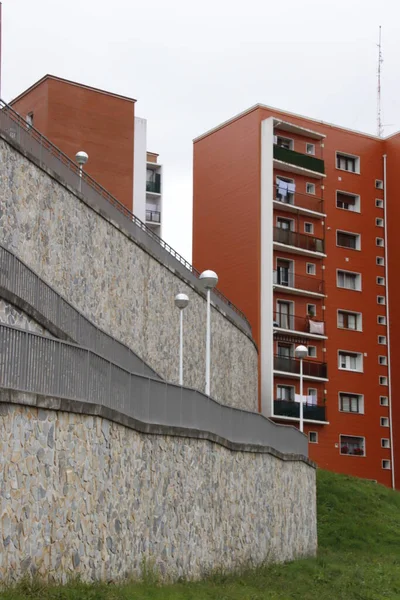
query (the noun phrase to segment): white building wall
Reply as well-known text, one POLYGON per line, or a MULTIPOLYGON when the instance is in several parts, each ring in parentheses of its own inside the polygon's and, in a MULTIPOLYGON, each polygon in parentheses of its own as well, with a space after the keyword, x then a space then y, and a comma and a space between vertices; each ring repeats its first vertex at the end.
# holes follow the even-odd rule
POLYGON ((135 116, 134 147, 134 163, 133 167, 134 171, 133 202, 133 211, 135 215, 145 223, 146 199, 146 161, 147 153, 147 120, 135 116))

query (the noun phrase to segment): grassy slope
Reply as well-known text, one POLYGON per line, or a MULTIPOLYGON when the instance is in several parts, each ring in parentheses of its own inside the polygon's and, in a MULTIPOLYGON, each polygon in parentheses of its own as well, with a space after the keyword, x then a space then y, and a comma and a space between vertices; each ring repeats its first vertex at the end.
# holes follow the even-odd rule
POLYGON ((199 583, 182 583, 164 587, 148 582, 120 587, 108 586, 86 586, 77 584, 62 588, 43 587, 38 584, 27 584, 0 594, 0 600, 22 600, 28 598, 36 600, 75 600, 79 599, 110 600, 287 600, 295 599, 308 600, 400 600, 400 494, 374 483, 322 471, 318 471, 318 513, 319 547, 318 558, 297 561, 292 563, 262 568, 233 576, 215 576, 207 581, 199 583))

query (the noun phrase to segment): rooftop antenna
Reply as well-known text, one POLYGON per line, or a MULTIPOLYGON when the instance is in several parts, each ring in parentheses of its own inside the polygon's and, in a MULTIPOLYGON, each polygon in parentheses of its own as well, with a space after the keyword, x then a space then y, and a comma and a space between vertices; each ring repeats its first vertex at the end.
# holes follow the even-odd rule
POLYGON ((381 76, 383 60, 382 52, 381 39, 381 26, 379 26, 379 42, 378 47, 379 51, 378 56, 378 74, 377 97, 377 133, 378 137, 382 137, 383 135, 382 112, 381 107, 381 76))

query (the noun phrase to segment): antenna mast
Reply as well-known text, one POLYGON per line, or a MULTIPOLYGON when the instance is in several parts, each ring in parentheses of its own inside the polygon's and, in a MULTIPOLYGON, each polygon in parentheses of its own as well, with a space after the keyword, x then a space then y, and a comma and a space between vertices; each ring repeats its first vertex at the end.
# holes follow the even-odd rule
POLYGON ((381 37, 381 26, 379 26, 379 42, 378 46, 379 50, 378 59, 378 74, 377 97, 377 133, 378 137, 382 137, 383 135, 382 112, 381 107, 381 77, 383 58, 382 54, 381 37))

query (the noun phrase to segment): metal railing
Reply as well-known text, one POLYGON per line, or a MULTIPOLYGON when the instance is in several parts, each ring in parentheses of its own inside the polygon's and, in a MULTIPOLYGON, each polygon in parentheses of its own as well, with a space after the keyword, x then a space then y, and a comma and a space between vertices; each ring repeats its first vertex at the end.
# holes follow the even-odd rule
POLYGON ((146 181, 146 191, 148 192, 160 194, 161 190, 161 186, 159 181, 146 181))
POLYGON ((313 236, 289 230, 290 229, 283 229, 279 227, 273 227, 273 238, 274 242, 283 243, 281 244, 289 245, 310 251, 322 253, 324 252, 324 240, 313 236))
MULTIPOLYGON (((124 216, 128 220, 121 223, 125 227, 149 249, 161 255, 161 249, 167 254, 166 261, 168 256, 173 259, 173 266, 177 269, 176 261, 189 273, 187 274, 181 269, 183 276, 190 274, 197 280, 200 274, 195 268, 166 242, 155 233, 152 228, 147 226, 106 190, 84 171, 80 173, 78 165, 37 130, 28 124, 23 117, 13 110, 10 106, 0 99, 0 130, 4 136, 18 143, 24 150, 32 155, 42 164, 63 179, 66 184, 81 192, 84 198, 102 208, 111 218, 116 219, 116 214, 107 209, 112 206, 119 214, 124 216), (132 231, 131 223, 136 226, 132 231)), ((250 324, 243 312, 227 299, 225 295, 217 289, 213 290, 212 296, 219 298, 221 302, 242 319, 246 325, 247 329, 251 332, 250 324)), ((201 283, 197 282, 198 288, 202 289, 201 283)), ((216 302, 217 307, 225 308, 216 302)))
MULTIPOLYGON (((302 317, 290 314, 285 314, 281 312, 273 312, 274 326, 283 329, 302 332, 306 333, 310 333, 310 317, 302 317)), ((322 327, 323 331, 320 335, 325 335, 325 323, 322 321, 318 321, 318 323, 322 323, 322 327)))
POLYGON ((112 359, 123 368, 129 369, 135 372, 159 378, 158 374, 142 359, 128 347, 94 325, 81 313, 44 281, 31 269, 7 249, 0 245, 0 287, 13 294, 36 310, 52 324, 62 331, 70 339, 79 344, 87 347, 104 357, 112 359))
POLYGON ((311 195, 298 192, 287 192, 286 194, 282 194, 278 185, 274 186, 274 200, 282 204, 292 206, 295 208, 302 208, 319 213, 323 213, 323 202, 322 198, 311 195))
MULTIPOLYGON (((292 400, 278 400, 280 399, 274 401, 274 416, 284 416, 296 418, 300 418, 300 404, 292 400)), ((326 410, 325 405, 318 405, 303 403, 303 418, 306 419, 321 421, 326 421, 326 410)))
POLYGON ((299 275, 287 270, 286 268, 278 268, 279 269, 273 271, 273 284, 305 291, 315 293, 324 294, 324 282, 315 277, 303 275, 299 275))
POLYGON ((179 386, 130 372, 84 348, 5 325, 0 323, 0 387, 9 389, 78 401, 102 406, 144 423, 189 429, 193 438, 193 430, 208 432, 235 443, 260 445, 273 448, 283 453, 308 455, 307 439, 295 429, 280 426, 259 414, 222 405, 204 394, 193 389, 179 386))
POLYGON ((159 224, 161 221, 161 212, 159 211, 147 210, 146 208, 146 220, 147 222, 151 222, 159 224))
MULTIPOLYGON (((300 374, 300 360, 293 358, 274 355, 274 370, 294 374, 300 374)), ((303 372, 304 376, 327 378, 327 364, 315 361, 307 360, 303 360, 303 372)))

